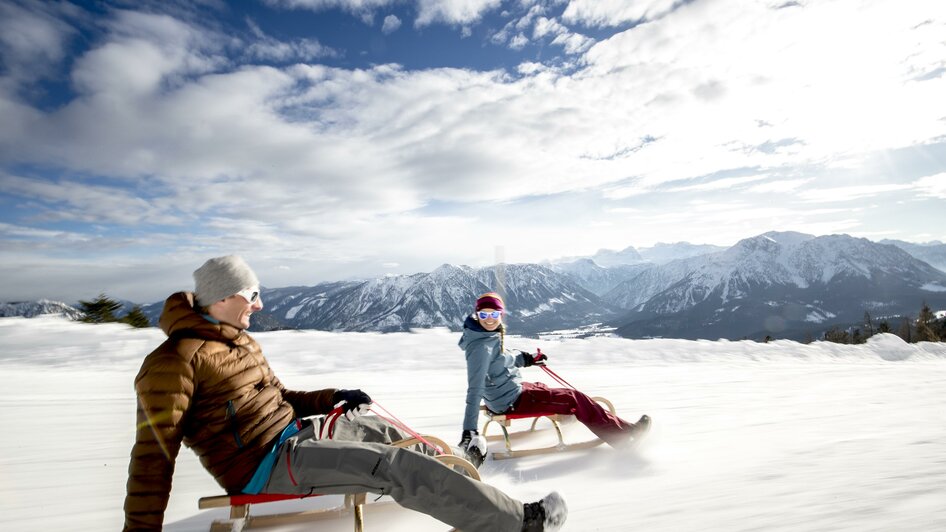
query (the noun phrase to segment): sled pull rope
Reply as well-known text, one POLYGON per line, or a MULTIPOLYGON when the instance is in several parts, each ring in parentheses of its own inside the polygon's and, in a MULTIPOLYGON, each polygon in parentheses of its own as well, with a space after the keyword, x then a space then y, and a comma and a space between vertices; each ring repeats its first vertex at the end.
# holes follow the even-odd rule
POLYGON ((344 411, 342 406, 338 406, 331 411, 330 413, 326 415, 325 423, 323 423, 320 429, 319 439, 326 439, 325 435, 326 427, 328 430, 328 435, 327 439, 333 439, 334 433, 334 428, 335 424, 344 411))
POLYGON ((370 410, 374 412, 379 417, 387 421, 398 428, 403 430, 426 445, 431 448, 439 455, 443 455, 444 451, 438 446, 431 443, 421 435, 406 425, 376 401, 373 401, 370 410), (387 417, 378 412, 374 407, 377 407, 390 417, 387 417))
MULTIPOLYGON (((577 391, 575 387, 566 381, 547 366, 546 364, 542 363, 543 364, 538 364, 541 368, 545 372, 560 384, 570 388, 577 391)), ((541 350, 537 347, 536 352, 537 354, 541 354, 541 350)))

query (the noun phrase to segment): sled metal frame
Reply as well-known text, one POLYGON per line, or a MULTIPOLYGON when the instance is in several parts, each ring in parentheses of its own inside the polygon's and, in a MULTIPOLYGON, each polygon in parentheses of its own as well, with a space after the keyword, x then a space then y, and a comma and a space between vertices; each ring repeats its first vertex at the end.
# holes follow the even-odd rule
MULTIPOLYGON (((504 441, 505 451, 491 453, 494 459, 498 460, 543 454, 592 448, 605 443, 600 438, 571 444, 565 443, 561 428, 560 423, 574 421, 575 417, 571 415, 548 413, 524 414, 497 414, 488 410, 484 405, 480 410, 487 418, 481 431, 487 442, 504 441), (539 448, 513 450, 512 445, 513 436, 536 432, 536 425, 541 418, 548 419, 552 424, 558 440, 557 445, 539 448), (533 419, 529 429, 512 432, 508 431, 512 421, 519 419, 533 419), (491 423, 496 423, 502 431, 502 435, 487 436, 487 429, 491 423)), ((614 405, 609 400, 603 397, 592 397, 592 399, 606 407, 613 414, 617 414, 614 405)))
MULTIPOLYGON (((198 502, 198 509, 205 509, 230 507, 229 519, 212 521, 209 532, 240 532, 249 528, 268 527, 285 524, 334 519, 353 514, 355 532, 364 532, 364 509, 367 493, 344 494, 344 501, 342 505, 331 508, 274 514, 250 515, 250 506, 272 502, 318 497, 326 494, 242 494, 201 497, 198 502)), ((439 447, 444 454, 434 457, 447 467, 462 469, 466 475, 476 480, 481 479, 475 466, 463 458, 453 454, 449 445, 439 438, 426 435, 422 437, 428 442, 439 447)), ((401 448, 423 443, 420 438, 408 438, 389 444, 401 448)), ((371 506, 381 508, 394 505, 390 503, 372 503, 371 506)))

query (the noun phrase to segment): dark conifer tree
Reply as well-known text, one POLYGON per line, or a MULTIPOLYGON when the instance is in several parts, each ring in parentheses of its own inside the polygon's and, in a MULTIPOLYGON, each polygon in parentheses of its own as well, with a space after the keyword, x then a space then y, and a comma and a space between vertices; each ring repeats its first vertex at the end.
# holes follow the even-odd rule
POLYGON ((102 323, 113 322, 117 320, 115 312, 121 308, 122 304, 114 300, 110 299, 103 293, 91 301, 79 301, 80 308, 79 309, 83 314, 81 321, 89 323, 102 323))
POLYGON ((144 313, 139 305, 135 305, 128 313, 119 320, 120 322, 128 324, 136 328, 145 328, 151 326, 150 321, 144 313))
POLYGON ((940 337, 933 328, 933 322, 936 320, 929 306, 924 302, 917 319, 916 326, 916 337, 915 341, 924 341, 935 342, 940 341, 940 337))
POLYGON ((875 332, 871 317, 868 311, 865 311, 864 318, 864 327, 865 325, 864 331, 865 339, 875 334, 875 332))
POLYGON ((897 335, 907 343, 913 343, 912 327, 911 329, 910 319, 905 317, 902 321, 899 329, 897 335))

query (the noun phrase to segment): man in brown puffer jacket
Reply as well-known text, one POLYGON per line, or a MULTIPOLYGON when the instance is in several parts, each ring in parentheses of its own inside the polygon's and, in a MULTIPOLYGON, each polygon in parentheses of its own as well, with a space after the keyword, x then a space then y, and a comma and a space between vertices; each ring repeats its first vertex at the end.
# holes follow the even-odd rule
POLYGON ((346 493, 366 491, 390 495, 401 505, 427 514, 467 532, 486 530, 517 532, 521 530, 554 530, 564 519, 564 504, 555 492, 541 502, 524 505, 487 484, 470 479, 422 453, 385 444, 405 436, 373 415, 355 419, 329 440, 318 439, 320 418, 304 422, 300 419, 329 413, 340 402, 350 415, 364 411, 371 398, 359 390, 328 389, 306 392, 287 390, 275 376, 256 341, 246 333, 252 313, 262 309, 258 278, 239 256, 213 257, 194 273, 195 293, 179 292, 167 298, 159 323, 169 338, 145 359, 135 381, 138 403, 136 441, 132 449, 125 505, 125 532, 161 530, 170 491, 175 461, 182 443, 193 449, 206 469, 228 493, 346 493))

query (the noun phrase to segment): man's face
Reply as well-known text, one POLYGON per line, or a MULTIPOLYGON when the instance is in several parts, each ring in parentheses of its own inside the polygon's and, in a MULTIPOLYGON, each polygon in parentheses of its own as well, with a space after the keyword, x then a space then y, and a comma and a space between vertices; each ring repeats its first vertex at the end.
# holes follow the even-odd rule
POLYGON ((209 314, 214 318, 221 322, 226 323, 241 329, 247 329, 250 325, 250 316, 255 312, 261 310, 263 306, 258 289, 254 290, 246 290, 215 303, 209 307, 209 314))

